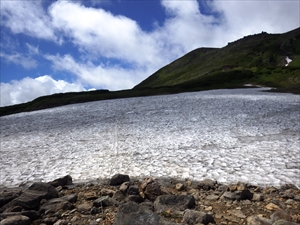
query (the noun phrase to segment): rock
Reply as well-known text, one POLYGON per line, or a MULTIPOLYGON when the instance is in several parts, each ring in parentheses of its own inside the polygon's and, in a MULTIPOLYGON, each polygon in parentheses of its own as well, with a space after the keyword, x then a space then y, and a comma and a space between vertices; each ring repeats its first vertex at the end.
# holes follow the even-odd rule
POLYGON ((98 207, 116 206, 118 206, 120 203, 112 198, 111 198, 108 196, 103 196, 97 199, 93 202, 93 206, 98 207))
POLYGON ((141 203, 145 200, 139 195, 129 195, 126 199, 126 201, 132 201, 137 203, 141 203))
POLYGON ((0 222, 0 225, 29 225, 31 224, 31 220, 27 217, 22 215, 15 215, 17 216, 12 216, 5 219, 0 222))
POLYGON ((227 211, 229 214, 239 218, 246 218, 246 215, 240 210, 235 209, 231 210, 227 210, 227 211))
POLYGON ((128 175, 120 174, 115 174, 111 179, 109 183, 109 185, 114 186, 121 185, 122 183, 130 181, 130 179, 128 175))
POLYGON ((47 182, 51 185, 55 187, 62 186, 71 185, 72 183, 72 177, 70 175, 66 175, 66 176, 53 180, 55 181, 47 182))
POLYGON ((24 216, 28 217, 31 221, 33 221, 39 218, 39 213, 37 211, 31 210, 30 211, 14 212, 9 212, 0 214, 0 217, 5 218, 6 218, 14 216, 24 216))
POLYGON ((77 201, 78 197, 78 195, 76 194, 69 194, 71 195, 67 195, 60 198, 67 201, 69 201, 71 203, 75 203, 77 201))
POLYGON ((133 185, 129 187, 127 191, 127 194, 130 195, 139 195, 139 189, 137 185, 133 185))
POLYGON ((156 181, 155 181, 151 178, 147 177, 143 182, 142 181, 141 188, 146 198, 152 201, 153 201, 159 196, 163 194, 164 194, 161 189, 162 185, 156 181))
POLYGON ((47 225, 52 225, 59 220, 58 219, 57 217, 49 217, 45 218, 41 221, 47 225))
POLYGON ((242 200, 248 200, 246 199, 251 200, 253 196, 253 194, 248 190, 242 190, 240 191, 236 191, 232 192, 228 191, 224 192, 223 196, 225 199, 234 201, 235 200, 239 201, 242 200))
POLYGON ((282 219, 288 221, 292 221, 292 218, 286 211, 282 210, 278 210, 274 212, 270 217, 273 223, 278 220, 282 219))
POLYGON ((1 191, 0 194, 0 208, 11 201, 16 198, 21 194, 21 190, 19 189, 9 189, 7 190, 1 191))
POLYGON ((295 195, 294 198, 295 201, 300 201, 300 195, 295 195))
POLYGON ((99 208, 95 207, 92 207, 91 210, 91 215, 94 215, 100 213, 100 212, 99 208))
POLYGON ((122 191, 118 190, 119 191, 116 191, 112 197, 114 199, 119 202, 120 202, 124 201, 126 196, 124 195, 122 191))
POLYGON ((115 219, 114 225, 166 225, 175 225, 174 223, 167 221, 166 221, 157 214, 153 212, 147 208, 139 206, 137 203, 133 202, 129 202, 120 206, 116 216, 115 219))
POLYGON ((259 201, 263 201, 264 197, 263 199, 263 195, 256 193, 254 193, 252 199, 252 201, 256 202, 259 201))
POLYGON ((128 181, 123 183, 122 183, 119 189, 121 192, 126 193, 128 188, 129 188, 130 184, 130 182, 128 181))
POLYGON ((154 207, 157 212, 163 212, 167 210, 176 211, 183 211, 186 209, 190 209, 195 207, 195 200, 193 196, 189 195, 162 195, 157 197, 154 203, 154 207))
POLYGON ((213 189, 213 191, 216 187, 217 182, 213 180, 209 179, 205 179, 201 181, 197 184, 197 188, 200 189, 205 190, 209 190, 213 189))
POLYGON ((281 186, 280 189, 282 190, 286 190, 290 189, 294 190, 298 190, 298 188, 293 184, 285 184, 281 186))
POLYGON ((183 217, 183 224, 188 225, 193 225, 201 223, 202 224, 206 225, 210 223, 215 223, 214 218, 209 214, 205 214, 207 213, 191 210, 186 210, 186 211, 183 217))
POLYGON ((40 208, 40 212, 46 214, 56 212, 60 210, 70 210, 74 208, 74 207, 70 202, 65 200, 61 198, 56 198, 46 201, 40 208))
POLYGON ((84 203, 77 206, 77 211, 85 214, 88 212, 90 212, 91 208, 92 210, 92 205, 87 203, 84 203))
POLYGON ((295 223, 284 220, 279 220, 274 223, 272 224, 275 225, 300 225, 297 223, 295 223))
POLYGON ((264 207, 268 210, 272 211, 280 209, 281 208, 273 203, 270 203, 268 204, 264 207))
POLYGON ((271 220, 261 218, 257 216, 251 216, 247 218, 247 225, 272 225, 272 224, 271 220))
POLYGON ((38 182, 33 184, 30 187, 18 197, 14 199, 10 202, 3 206, 0 210, 0 212, 2 212, 6 209, 13 206, 20 206, 24 209, 27 210, 38 210, 38 209, 40 205, 40 201, 43 199, 47 199, 56 198, 58 197, 58 193, 55 188, 51 185, 46 183, 38 182))
POLYGON ((21 212, 23 208, 20 206, 14 206, 10 207, 4 210, 4 213, 13 212, 21 212))
POLYGON ((184 184, 180 183, 177 183, 175 187, 175 188, 177 191, 181 191, 184 190, 185 187, 184 184))
POLYGON ((112 197, 114 195, 115 191, 113 190, 108 189, 104 188, 101 190, 101 196, 107 196, 112 197))
POLYGON ((206 196, 206 200, 213 201, 215 201, 219 199, 219 196, 214 194, 206 196))

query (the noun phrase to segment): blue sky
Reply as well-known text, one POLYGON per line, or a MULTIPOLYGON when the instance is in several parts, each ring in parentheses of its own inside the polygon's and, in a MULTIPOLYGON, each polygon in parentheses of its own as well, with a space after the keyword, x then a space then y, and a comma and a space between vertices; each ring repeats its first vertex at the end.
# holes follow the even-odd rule
POLYGON ((6 0, 0 0, 1 20, 1 45, 0 53, 1 67, 1 106, 16 104, 30 101, 40 96, 61 92, 80 91, 86 91, 96 89, 106 89, 113 90, 130 89, 162 67, 192 50, 199 47, 223 47, 228 43, 244 36, 265 31, 269 33, 282 33, 300 27, 300 0, 251 1, 243 0, 209 0, 205 1, 189 0, 87 0, 69 1, 65 0, 51 1, 34 0, 30 1, 6 0))

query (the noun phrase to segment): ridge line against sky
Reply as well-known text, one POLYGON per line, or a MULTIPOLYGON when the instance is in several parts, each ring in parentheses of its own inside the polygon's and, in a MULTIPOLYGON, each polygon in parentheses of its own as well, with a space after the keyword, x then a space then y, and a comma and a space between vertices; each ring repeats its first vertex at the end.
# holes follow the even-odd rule
POLYGON ((224 47, 229 42, 236 40, 244 36, 264 31, 270 33, 283 33, 298 28, 300 24, 300 0, 273 1, 215 0, 198 1, 194 0, 158 0, 148 1, 108 0, 104 1, 92 0, 70 1, 65 0, 53 1, 34 0, 30 1, 21 1, 1 0, 0 4, 1 22, 1 47, 0 51, 1 69, 1 98, 0 107, 30 101, 40 96, 61 92, 80 91, 99 89, 119 90, 131 88, 149 76, 162 67, 192 50, 201 47, 224 47))

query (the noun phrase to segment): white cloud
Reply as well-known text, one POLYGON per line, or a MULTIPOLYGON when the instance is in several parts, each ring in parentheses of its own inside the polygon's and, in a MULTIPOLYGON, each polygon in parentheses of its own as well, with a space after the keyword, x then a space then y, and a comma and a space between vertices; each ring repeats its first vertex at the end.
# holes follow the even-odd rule
POLYGON ((28 44, 30 43, 26 43, 26 45, 28 49, 30 55, 38 55, 39 53, 39 47, 38 46, 34 47, 35 46, 28 44))
POLYGON ((26 69, 30 69, 38 67, 37 66, 37 61, 31 58, 26 56, 19 53, 15 53, 11 54, 0 53, 0 57, 6 62, 9 63, 13 63, 19 65, 20 65, 26 69))
POLYGON ((10 29, 14 33, 23 33, 35 37, 49 40, 58 41, 55 35, 52 27, 50 18, 43 9, 42 4, 41 6, 41 1, 1 1, 1 6, 0 8, 2 24, 10 29))
POLYGON ((40 96, 53 94, 56 93, 69 92, 86 91, 80 84, 74 83, 69 83, 65 81, 61 80, 56 80, 52 79, 49 75, 45 75, 35 78, 35 79, 27 77, 19 81, 12 81, 9 83, 0 83, 1 101, 1 106, 5 106, 9 105, 22 103, 30 101, 40 96))
POLYGON ((101 64, 99 65, 95 65, 90 61, 83 64, 75 61, 73 57, 69 55, 59 56, 61 55, 46 55, 45 58, 49 60, 53 63, 53 67, 57 70, 61 70, 70 72, 77 76, 79 82, 85 85, 91 86, 96 88, 114 90, 127 89, 131 88, 143 79, 143 78, 148 71, 144 71, 142 68, 138 70, 127 70, 120 67, 116 66, 107 67, 101 64))

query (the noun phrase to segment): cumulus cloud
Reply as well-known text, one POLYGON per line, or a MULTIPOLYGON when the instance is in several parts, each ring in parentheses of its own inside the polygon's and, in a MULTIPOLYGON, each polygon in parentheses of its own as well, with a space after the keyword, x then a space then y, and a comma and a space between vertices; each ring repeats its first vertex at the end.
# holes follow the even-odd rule
POLYGON ((96 65, 89 61, 83 64, 74 60, 74 58, 70 55, 66 55, 62 56, 58 55, 46 55, 45 58, 52 61, 53 67, 57 70, 68 71, 75 75, 80 83, 97 88, 114 90, 127 89, 131 88, 138 82, 140 82, 147 72, 142 70, 127 70, 117 66, 113 67, 112 66, 108 67, 102 64, 96 65))
POLYGON ((49 40, 58 41, 57 37, 55 36, 54 29, 52 28, 50 19, 44 11, 42 6, 41 1, 1 1, 1 6, 0 8, 2 24, 10 29, 14 33, 22 33, 33 37, 45 39, 49 40))
POLYGON ((22 79, 18 81, 14 80, 9 83, 0 83, 1 101, 1 106, 5 106, 15 104, 17 104, 30 101, 40 96, 48 95, 56 93, 70 92, 85 91, 81 84, 73 83, 69 83, 65 81, 61 80, 56 80, 52 79, 49 75, 45 75, 35 78, 35 79, 27 77, 22 79))

